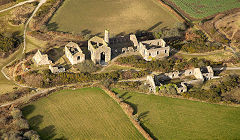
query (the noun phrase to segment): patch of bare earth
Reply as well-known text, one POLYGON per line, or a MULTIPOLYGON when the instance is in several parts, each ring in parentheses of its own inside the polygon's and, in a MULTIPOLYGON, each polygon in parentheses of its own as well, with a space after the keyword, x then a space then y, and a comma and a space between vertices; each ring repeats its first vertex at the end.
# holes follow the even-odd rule
POLYGON ((33 4, 25 4, 25 5, 18 7, 14 10, 13 10, 9 13, 11 13, 11 16, 9 16, 8 20, 11 24, 16 25, 24 24, 31 15, 31 14, 33 11, 35 7, 33 4))

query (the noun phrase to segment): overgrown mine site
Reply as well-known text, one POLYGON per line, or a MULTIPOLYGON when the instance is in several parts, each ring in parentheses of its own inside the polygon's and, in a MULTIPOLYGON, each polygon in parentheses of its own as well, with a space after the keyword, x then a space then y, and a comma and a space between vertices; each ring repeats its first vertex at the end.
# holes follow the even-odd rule
POLYGON ((87 139, 140 140, 145 139, 149 140, 172 139, 182 140, 191 139, 204 139, 208 140, 217 139, 224 139, 233 140, 240 139, 240 105, 240 0, 232 0, 114 0, 1 0, 0 5, 0 139, 7 140, 46 140, 59 139, 64 140, 87 139))

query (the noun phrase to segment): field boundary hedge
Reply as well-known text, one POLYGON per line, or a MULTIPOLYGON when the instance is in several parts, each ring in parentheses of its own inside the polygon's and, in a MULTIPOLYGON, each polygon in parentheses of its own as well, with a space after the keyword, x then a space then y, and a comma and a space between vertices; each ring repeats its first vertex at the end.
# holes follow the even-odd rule
POLYGON ((176 16, 177 16, 177 18, 188 23, 191 21, 190 19, 183 14, 182 15, 178 8, 175 8, 163 0, 158 0, 161 5, 165 8, 169 10, 170 12, 176 16))
POLYGON ((120 98, 116 96, 117 95, 110 90, 105 87, 100 85, 101 86, 97 86, 106 92, 112 99, 113 99, 118 103, 124 112, 128 117, 137 130, 148 140, 153 140, 153 138, 141 127, 140 123, 135 120, 133 114, 134 110, 133 109, 129 104, 122 102, 120 98))

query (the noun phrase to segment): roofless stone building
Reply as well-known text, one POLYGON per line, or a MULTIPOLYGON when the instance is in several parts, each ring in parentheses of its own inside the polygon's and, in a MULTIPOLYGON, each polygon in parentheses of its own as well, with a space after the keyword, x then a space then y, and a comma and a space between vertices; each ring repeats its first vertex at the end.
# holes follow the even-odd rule
POLYGON ((38 65, 48 65, 52 63, 51 59, 50 61, 48 55, 46 54, 42 54, 39 49, 37 52, 33 57, 33 61, 38 65))
POLYGON ((92 38, 88 41, 88 50, 90 51, 91 55, 91 60, 96 64, 100 64, 104 65, 111 60, 111 48, 109 46, 109 34, 107 30, 105 30, 105 34, 104 39, 97 36, 96 36, 92 38))
POLYGON ((143 41, 139 43, 139 49, 138 49, 140 53, 143 57, 145 60, 150 61, 154 58, 159 58, 168 57, 170 52, 170 48, 168 45, 166 48, 166 42, 162 39, 157 39, 155 40, 151 40, 143 41))
POLYGON ((85 61, 85 55, 82 51, 78 45, 79 44, 77 44, 73 42, 69 42, 65 47, 65 54, 68 59, 71 63, 72 65, 80 63, 84 61, 85 61))

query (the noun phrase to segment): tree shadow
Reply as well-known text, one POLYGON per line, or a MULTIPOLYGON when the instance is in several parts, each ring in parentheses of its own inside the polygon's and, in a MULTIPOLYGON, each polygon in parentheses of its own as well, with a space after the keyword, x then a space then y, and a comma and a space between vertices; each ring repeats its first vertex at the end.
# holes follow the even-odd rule
MULTIPOLYGON (((147 128, 144 124, 148 121, 150 120, 147 117, 150 112, 148 111, 146 111, 141 113, 138 116, 138 118, 140 122, 141 127, 155 140, 157 140, 157 139, 151 131, 151 130, 147 128)), ((119 98, 123 99, 123 101, 121 101, 129 105, 133 108, 133 115, 137 114, 138 112, 138 105, 133 103, 129 101, 128 100, 132 98, 132 96, 128 96, 129 93, 127 92, 122 93, 124 94, 120 94, 114 91, 111 91, 117 95, 119 95, 119 98)))
POLYGON ((89 30, 89 29, 85 29, 81 31, 81 33, 83 36, 90 35, 91 35, 92 31, 89 30))
POLYGON ((143 112, 138 115, 138 119, 142 121, 143 120, 145 120, 149 113, 149 111, 145 111, 147 112, 143 112))
MULTIPOLYGON (((133 115, 137 114, 138 109, 137 106, 139 105, 135 104, 134 104, 128 101, 128 100, 132 98, 132 96, 128 96, 128 92, 125 92, 118 97, 120 98, 123 100, 121 101, 129 105, 133 108, 133 115)), ((113 92, 116 94, 117 94, 119 93, 113 92)))
POLYGON ((50 31, 56 31, 59 27, 57 23, 56 22, 52 22, 52 23, 47 24, 47 29, 50 31))
MULTIPOLYGON (((58 138, 53 138, 57 135, 55 131, 56 131, 56 129, 54 125, 49 125, 43 128, 40 128, 41 123, 42 124, 44 116, 40 115, 35 115, 37 116, 34 116, 29 119, 28 118, 28 122, 29 124, 31 129, 35 130, 39 134, 41 139, 55 139, 60 140, 64 140, 68 139, 66 138, 63 136, 62 136, 58 138)), ((35 109, 34 105, 28 105, 22 108, 23 115, 27 118, 27 116, 29 116, 35 109)))
POLYGON ((25 106, 21 109, 24 117, 28 117, 28 115, 32 113, 35 109, 35 106, 33 105, 29 105, 25 106))

